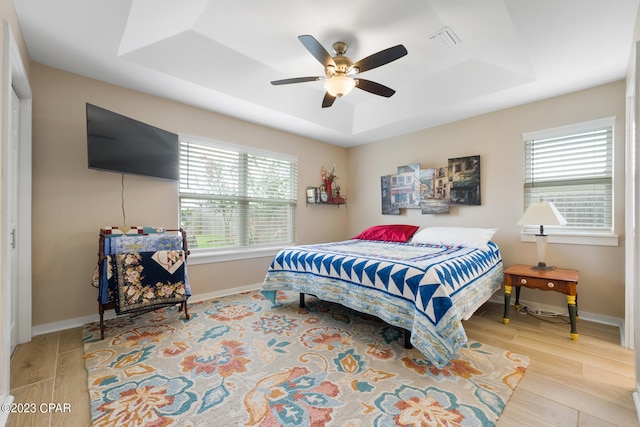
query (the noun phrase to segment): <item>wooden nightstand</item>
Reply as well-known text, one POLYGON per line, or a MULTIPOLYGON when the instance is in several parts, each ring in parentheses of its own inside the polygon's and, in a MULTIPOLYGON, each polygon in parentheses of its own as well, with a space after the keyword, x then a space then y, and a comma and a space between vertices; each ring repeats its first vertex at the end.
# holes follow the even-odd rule
POLYGON ((577 309, 577 287, 579 278, 579 274, 578 270, 559 268, 555 268, 551 270, 535 270, 529 265, 515 264, 504 271, 504 276, 505 292, 504 301, 505 305, 503 321, 504 325, 509 323, 509 309, 512 287, 516 286, 516 296, 515 307, 519 309, 519 300, 521 287, 555 291, 563 293, 567 296, 567 300, 571 326, 571 338, 576 341, 579 336, 576 329, 577 309))

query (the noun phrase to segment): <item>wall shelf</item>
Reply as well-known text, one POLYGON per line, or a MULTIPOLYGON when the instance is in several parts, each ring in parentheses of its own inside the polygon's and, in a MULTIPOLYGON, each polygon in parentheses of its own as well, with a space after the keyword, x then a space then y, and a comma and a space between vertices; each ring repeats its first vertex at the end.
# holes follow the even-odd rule
POLYGON ((323 200, 328 197, 328 196, 324 190, 321 191, 319 187, 314 187, 310 186, 306 188, 306 205, 334 205, 338 207, 341 205, 346 205, 346 198, 339 193, 334 196, 330 199, 323 200))
POLYGON ((335 201, 319 202, 311 202, 307 201, 306 205, 308 206, 321 205, 331 205, 339 207, 340 206, 344 204, 346 208, 346 199, 342 198, 342 201, 334 202, 335 201))

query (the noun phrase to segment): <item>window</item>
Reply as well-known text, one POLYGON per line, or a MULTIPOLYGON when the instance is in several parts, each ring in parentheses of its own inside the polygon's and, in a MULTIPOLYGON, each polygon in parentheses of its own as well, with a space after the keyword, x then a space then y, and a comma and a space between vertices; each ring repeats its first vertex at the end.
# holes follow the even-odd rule
MULTIPOLYGON (((525 173, 524 194, 525 209, 532 203, 541 199, 553 202, 568 222, 565 227, 547 227, 552 234, 566 233, 573 234, 613 233, 613 138, 614 118, 608 118, 524 135, 524 169, 525 173)), ((524 232, 535 231, 533 227, 527 227, 524 232)))
POLYGON ((255 248, 281 247, 295 243, 296 212, 297 158, 289 156, 205 140, 188 136, 181 136, 180 147, 180 223, 190 237, 189 245, 196 255, 203 252, 213 253, 234 251, 243 252, 255 248))

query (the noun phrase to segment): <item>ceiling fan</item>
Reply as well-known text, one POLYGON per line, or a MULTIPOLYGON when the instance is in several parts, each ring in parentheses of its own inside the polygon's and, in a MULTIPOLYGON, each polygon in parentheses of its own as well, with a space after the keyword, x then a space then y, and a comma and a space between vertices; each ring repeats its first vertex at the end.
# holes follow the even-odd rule
POLYGON ((346 95, 355 87, 380 96, 391 97, 396 91, 384 85, 369 80, 352 77, 355 75, 389 63, 407 55, 407 49, 400 44, 375 53, 355 63, 345 56, 348 47, 346 43, 340 41, 331 45, 336 55, 332 57, 322 45, 312 35, 300 35, 298 38, 308 51, 324 66, 326 78, 318 76, 293 78, 271 81, 272 85, 280 85, 324 80, 324 87, 326 91, 322 104, 322 109, 332 106, 336 98, 346 95))

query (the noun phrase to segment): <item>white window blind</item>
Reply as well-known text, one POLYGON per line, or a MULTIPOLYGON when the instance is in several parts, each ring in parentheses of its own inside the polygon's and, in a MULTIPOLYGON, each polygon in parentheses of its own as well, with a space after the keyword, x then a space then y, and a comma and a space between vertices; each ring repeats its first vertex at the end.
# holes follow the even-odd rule
POLYGON ((525 147, 524 152, 525 170, 524 197, 525 209, 532 203, 542 199, 553 202, 568 222, 564 227, 547 227, 555 232, 584 233, 601 233, 613 231, 613 145, 614 117, 556 129, 523 135, 525 147))
POLYGON ((208 251, 238 249, 245 247, 278 246, 294 243, 296 229, 297 159, 292 157, 188 137, 181 136, 180 149, 180 223, 190 237, 190 248, 199 251, 208 251))

